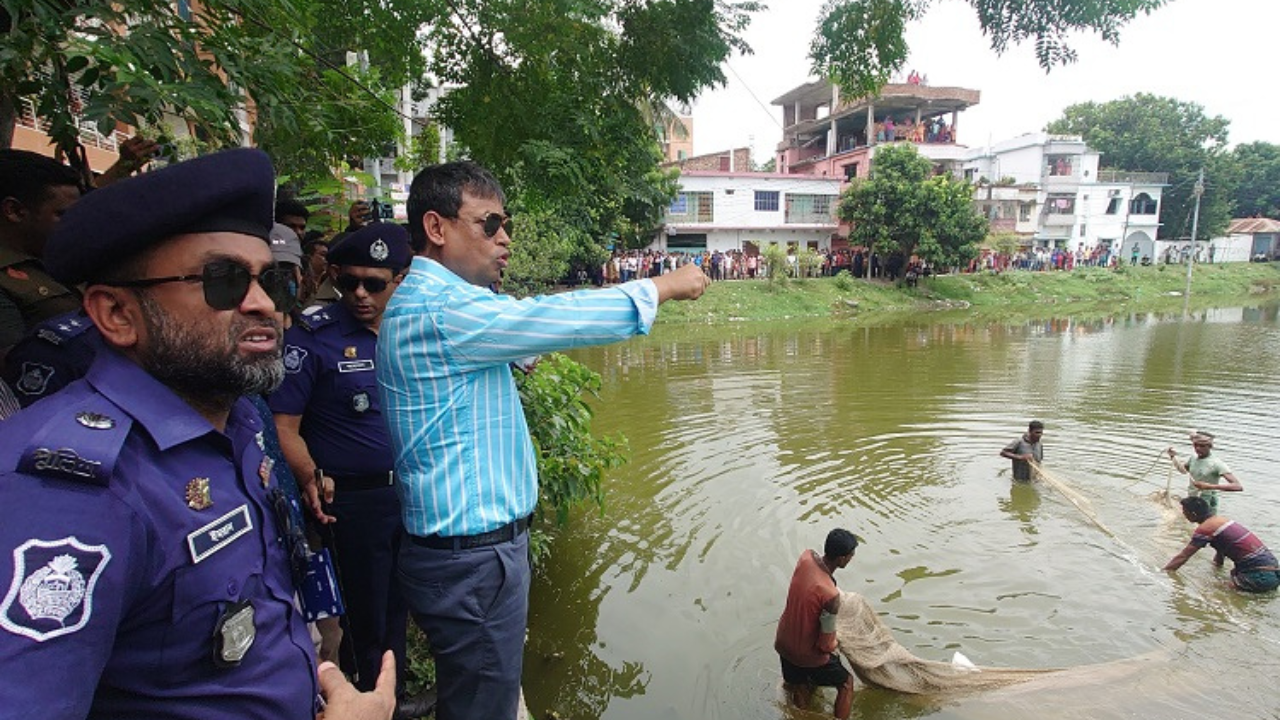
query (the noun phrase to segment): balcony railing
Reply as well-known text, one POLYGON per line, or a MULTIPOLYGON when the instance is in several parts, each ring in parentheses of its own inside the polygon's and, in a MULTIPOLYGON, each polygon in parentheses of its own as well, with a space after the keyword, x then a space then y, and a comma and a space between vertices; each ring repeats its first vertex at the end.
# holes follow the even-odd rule
MULTIPOLYGON (((103 135, 97 131, 95 124, 81 117, 76 117, 75 122, 81 143, 85 145, 94 147, 110 152, 119 153, 119 144, 128 139, 128 135, 117 130, 108 135, 103 135)), ((45 134, 49 134, 50 124, 46 119, 37 116, 35 99, 28 97, 22 97, 20 105, 20 109, 16 119, 16 125, 38 131, 45 134)))
POLYGON ((1100 170, 1098 174, 1098 183, 1126 183, 1141 184, 1164 185, 1168 184, 1169 173, 1149 172, 1135 172, 1111 170, 1100 170))

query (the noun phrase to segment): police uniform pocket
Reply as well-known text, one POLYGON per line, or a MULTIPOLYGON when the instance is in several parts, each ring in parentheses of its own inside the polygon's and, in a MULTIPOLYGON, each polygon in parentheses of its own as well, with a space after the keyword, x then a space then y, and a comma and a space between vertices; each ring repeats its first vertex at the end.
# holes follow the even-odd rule
POLYGON ((338 397, 346 402, 348 414, 356 417, 379 412, 376 377, 372 372, 353 373, 353 374, 340 378, 337 384, 338 397))
POLYGON ((177 670, 216 667, 234 667, 250 651, 256 635, 255 604, 263 599, 261 574, 247 567, 237 572, 233 563, 214 563, 211 558, 208 565, 202 564, 184 567, 175 572, 173 600, 164 648, 164 666, 177 670))

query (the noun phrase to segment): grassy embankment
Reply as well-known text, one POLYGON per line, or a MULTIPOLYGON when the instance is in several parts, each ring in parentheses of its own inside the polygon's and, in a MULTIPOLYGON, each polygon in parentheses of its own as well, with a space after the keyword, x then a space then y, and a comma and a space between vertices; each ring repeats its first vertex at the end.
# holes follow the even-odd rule
MULTIPOLYGON (((659 311, 661 323, 708 323, 824 317, 869 321, 928 311, 966 309, 969 314, 994 317, 1018 316, 1039 317, 1133 311, 1173 310, 1184 305, 1185 266, 1123 267, 1115 269, 1083 268, 1068 272, 1028 272, 984 273, 942 276, 922 280, 917 288, 900 288, 892 284, 851 279, 819 278, 771 285, 767 280, 716 282, 698 302, 664 304, 659 311)), ((1245 304, 1265 298, 1280 298, 1280 263, 1236 263, 1194 266, 1191 299, 1193 307, 1245 304)))

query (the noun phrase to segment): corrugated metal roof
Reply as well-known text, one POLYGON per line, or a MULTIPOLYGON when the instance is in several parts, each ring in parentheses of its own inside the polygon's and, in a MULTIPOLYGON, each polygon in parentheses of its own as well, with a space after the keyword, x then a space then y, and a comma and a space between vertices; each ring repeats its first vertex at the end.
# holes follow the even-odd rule
POLYGON ((1230 221, 1228 231, 1229 234, 1249 234, 1280 233, 1280 221, 1267 218, 1239 218, 1230 221))

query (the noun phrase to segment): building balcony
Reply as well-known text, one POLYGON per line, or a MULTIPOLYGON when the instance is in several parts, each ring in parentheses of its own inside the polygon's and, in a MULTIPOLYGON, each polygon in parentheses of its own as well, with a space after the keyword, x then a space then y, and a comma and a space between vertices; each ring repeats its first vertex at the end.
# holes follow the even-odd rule
POLYGON ((816 212, 788 212, 784 220, 785 225, 811 225, 828 227, 834 227, 838 225, 837 220, 833 218, 830 213, 816 212))
POLYGON ((1135 172, 1111 170, 1099 170, 1098 175, 1098 183, 1123 183, 1143 185, 1168 185, 1168 173, 1152 172, 1135 172))

